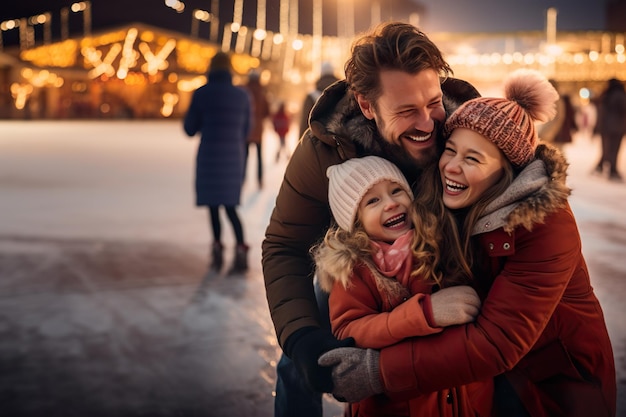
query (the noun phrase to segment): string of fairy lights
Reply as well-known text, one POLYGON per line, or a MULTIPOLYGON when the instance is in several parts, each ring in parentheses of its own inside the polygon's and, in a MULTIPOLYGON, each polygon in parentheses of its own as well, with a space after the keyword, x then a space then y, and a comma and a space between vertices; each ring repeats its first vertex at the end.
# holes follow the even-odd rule
MULTIPOLYGON (((51 43, 50 25, 53 14, 48 12, 29 17, 0 22, 0 51, 2 47, 2 31, 20 30, 20 59, 47 70, 22 71, 23 81, 14 83, 11 88, 15 106, 19 109, 36 88, 63 85, 63 79, 49 69, 76 67, 79 57, 88 71, 88 78, 106 81, 114 78, 132 85, 157 82, 165 75, 170 83, 175 83, 177 92, 168 91, 163 97, 162 114, 170 114, 179 101, 179 92, 189 92, 206 82, 204 75, 211 57, 220 49, 234 53, 233 65, 240 75, 273 61, 274 75, 264 70, 261 76, 279 76, 282 83, 312 82, 318 77, 322 61, 330 61, 339 69, 346 58, 354 34, 354 1, 346 1, 337 6, 337 36, 327 36, 322 34, 322 0, 313 0, 312 34, 301 34, 298 27, 299 17, 298 0, 280 0, 278 31, 267 30, 267 0, 257 0, 255 28, 243 25, 245 0, 233 0, 232 22, 219 22, 219 0, 210 0, 210 10, 196 9, 192 11, 190 38, 177 38, 134 27, 97 36, 91 36, 91 5, 89 1, 77 2, 61 10, 61 42, 51 43), (68 35, 68 17, 72 13, 83 13, 83 39, 70 39, 68 35), (43 46, 35 47, 35 25, 44 25, 43 46), (191 77, 168 71, 175 56, 177 69, 196 75, 191 77), (200 39, 200 24, 209 24, 209 39, 200 39)), ((444 52, 457 77, 479 84, 499 79, 516 67, 532 67, 559 81, 584 81, 605 80, 612 77, 626 79, 624 34, 607 32, 566 33, 557 31, 557 10, 548 8, 545 31, 491 35, 482 33, 470 34, 435 33, 429 35, 444 52), (486 40, 492 41, 489 47, 483 46, 486 40)), ((371 1, 371 26, 381 21, 381 1, 371 1)), ((166 5, 179 14, 185 10, 185 2, 178 0, 164 0, 166 5)), ((417 24, 420 16, 409 16, 409 22, 417 24)))

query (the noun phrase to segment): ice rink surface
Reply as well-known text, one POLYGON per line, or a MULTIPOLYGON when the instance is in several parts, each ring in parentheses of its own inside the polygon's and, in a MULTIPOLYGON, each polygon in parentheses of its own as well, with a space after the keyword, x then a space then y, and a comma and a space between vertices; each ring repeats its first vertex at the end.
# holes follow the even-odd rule
MULTIPOLYGON (((250 158, 240 207, 246 238, 250 245, 250 270, 242 277, 207 273, 209 235, 207 211, 194 207, 193 180, 195 153, 199 138, 186 138, 180 121, 0 121, 0 362, 0 416, 67 416, 273 416, 274 366, 280 354, 267 308, 262 280, 260 246, 287 161, 274 161, 278 138, 268 130, 264 142, 265 177, 263 190, 257 188, 255 158, 250 158)), ((618 416, 626 416, 626 261, 626 186, 589 175, 599 156, 599 139, 580 132, 564 150, 570 162, 569 184, 574 189, 570 200, 578 222, 593 285, 603 307, 615 351, 618 379, 618 416)), ((342 409, 328 398, 325 415, 340 415, 342 409)), ((223 223, 227 249, 234 244, 228 222, 223 223)), ((626 151, 621 151, 620 170, 626 175, 626 151)))

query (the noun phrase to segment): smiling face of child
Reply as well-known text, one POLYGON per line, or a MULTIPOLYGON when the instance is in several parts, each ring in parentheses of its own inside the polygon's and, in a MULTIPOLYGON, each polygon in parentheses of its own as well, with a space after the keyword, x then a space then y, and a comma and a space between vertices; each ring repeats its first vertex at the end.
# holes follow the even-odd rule
POLYGON ((388 180, 383 180, 373 185, 362 198, 358 208, 357 216, 367 233, 371 239, 391 243, 411 229, 412 225, 409 216, 409 209, 412 203, 410 196, 402 186, 395 182, 388 180))

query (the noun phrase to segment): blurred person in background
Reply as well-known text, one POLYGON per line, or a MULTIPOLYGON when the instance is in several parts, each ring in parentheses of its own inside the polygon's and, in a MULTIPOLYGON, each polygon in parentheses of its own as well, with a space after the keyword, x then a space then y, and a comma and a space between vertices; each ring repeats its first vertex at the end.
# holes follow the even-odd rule
POLYGON ((599 132, 601 139, 601 147, 602 151, 600 160, 594 169, 593 173, 597 175, 606 175, 605 170, 608 170, 608 178, 613 181, 623 182, 623 178, 617 169, 617 162, 623 136, 626 132, 626 91, 622 82, 617 79, 613 78, 608 81, 608 85, 597 101, 597 123, 595 131, 599 132))
MULTIPOLYGON (((545 142, 550 143, 560 148, 565 144, 572 142, 572 134, 576 129, 576 113, 568 94, 560 94, 559 100, 556 103, 556 115, 554 119, 540 125, 538 133, 540 139, 545 142)), ((558 93, 558 85, 555 80, 550 80, 550 82, 558 93)))
POLYGON ((277 110, 272 115, 272 125, 279 138, 279 145, 276 156, 276 162, 279 162, 281 154, 285 154, 287 161, 290 156, 289 151, 286 146, 286 136, 290 129, 292 116, 287 112, 285 102, 281 101, 278 106, 277 110))
POLYGON ((236 241, 234 262, 231 272, 241 272, 247 270, 247 258, 248 246, 245 242, 243 228, 236 209, 240 202, 240 195, 244 179, 243 175, 246 158, 246 142, 250 129, 252 108, 249 96, 244 89, 233 85, 230 55, 219 51, 211 60, 206 84, 194 91, 189 108, 184 119, 184 130, 188 136, 193 136, 200 131, 201 137, 197 153, 195 179, 196 206, 208 206, 210 224, 212 228, 213 240, 211 251, 211 267, 218 271, 222 269, 223 261, 223 248, 220 215, 220 207, 224 207, 226 214, 232 225, 236 241))
POLYGON ((321 67, 321 73, 320 78, 316 81, 314 90, 308 93, 304 100, 301 111, 300 128, 300 137, 302 136, 309 126, 309 116, 314 104, 326 88, 338 80, 334 73, 334 66, 329 62, 324 62, 321 67))
MULTIPOLYGON (((270 116, 270 110, 266 88, 261 84, 260 74, 256 71, 250 71, 247 84, 245 86, 251 97, 253 109, 253 119, 252 124, 248 138, 248 145, 246 149, 246 162, 248 159, 249 149, 252 145, 256 148, 257 162, 257 178, 259 190, 263 187, 263 169, 262 146, 265 120, 270 116)), ((244 166, 244 179, 245 181, 247 163, 244 166)))

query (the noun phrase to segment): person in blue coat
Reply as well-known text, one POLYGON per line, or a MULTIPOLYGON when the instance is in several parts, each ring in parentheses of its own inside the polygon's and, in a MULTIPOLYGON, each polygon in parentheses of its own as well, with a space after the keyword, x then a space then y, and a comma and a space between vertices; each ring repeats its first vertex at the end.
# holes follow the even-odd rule
POLYGON ((242 272, 247 270, 247 258, 248 246, 245 242, 242 224, 235 208, 240 202, 240 196, 244 178, 244 168, 246 152, 246 141, 251 124, 252 108, 248 93, 242 88, 232 84, 231 61, 227 53, 219 52, 212 58, 207 76, 207 83, 194 91, 189 108, 184 119, 184 129, 187 135, 193 136, 200 132, 201 138, 197 153, 195 182, 196 206, 207 206, 213 235, 211 267, 221 271, 223 263, 223 245, 221 239, 220 205, 224 207, 226 214, 232 225, 236 239, 235 257, 232 272, 242 272))

